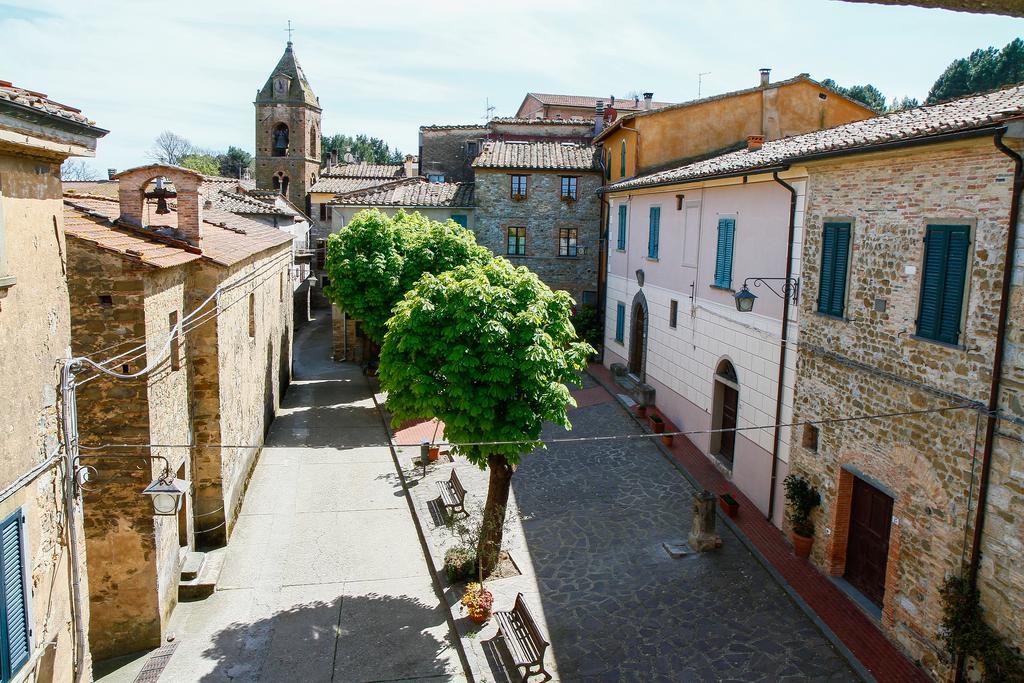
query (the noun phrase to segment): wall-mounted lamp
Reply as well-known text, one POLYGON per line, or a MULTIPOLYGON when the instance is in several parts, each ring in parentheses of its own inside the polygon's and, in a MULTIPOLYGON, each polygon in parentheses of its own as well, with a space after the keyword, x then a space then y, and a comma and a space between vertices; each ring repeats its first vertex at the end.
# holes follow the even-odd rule
POLYGON ((151 496, 155 516, 173 516, 180 510, 185 497, 190 489, 190 481, 174 478, 167 459, 157 455, 141 456, 110 454, 79 455, 73 460, 74 479, 79 491, 86 490, 86 484, 92 481, 98 472, 94 466, 81 464, 81 458, 116 459, 127 459, 141 461, 162 460, 164 471, 143 490, 140 494, 151 496))
POLYGON ((791 300, 794 304, 798 302, 799 290, 799 278, 746 278, 743 283, 742 287, 734 296, 736 308, 739 312, 751 312, 757 296, 750 291, 747 283, 752 281, 755 288, 763 285, 778 297, 791 300), (768 281, 782 281, 781 291, 778 291, 770 285, 768 281))

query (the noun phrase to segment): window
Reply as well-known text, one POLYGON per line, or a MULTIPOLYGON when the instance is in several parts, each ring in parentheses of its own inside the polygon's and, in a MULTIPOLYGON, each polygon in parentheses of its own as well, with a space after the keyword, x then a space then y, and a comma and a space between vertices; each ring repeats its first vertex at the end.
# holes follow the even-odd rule
POLYGON ((451 214, 451 220, 463 227, 468 227, 468 216, 464 214, 451 214))
POLYGON ((31 651, 29 618, 27 602, 28 593, 27 589, 24 529, 24 514, 19 508, 0 524, 0 588, 2 595, 0 602, 0 666, 0 680, 8 681, 27 663, 31 651))
POLYGON ((720 218, 718 224, 717 249, 716 256, 714 286, 721 288, 731 289, 735 225, 735 219, 729 218, 720 218))
POLYGON ((813 452, 818 452, 819 429, 816 425, 804 425, 801 441, 801 446, 813 452))
POLYGON ((250 338, 254 338, 256 332, 255 309, 255 292, 250 292, 249 297, 248 333, 250 338))
POLYGON ((657 259, 659 252, 660 230, 660 207, 650 207, 649 226, 648 258, 657 259))
POLYGON ((558 256, 574 257, 577 256, 577 242, 578 232, 577 228, 559 228, 559 235, 558 256))
POLYGON ((623 251, 626 249, 627 207, 624 203, 618 206, 618 222, 617 245, 618 250, 623 251))
POLYGON ((512 198, 525 198, 527 195, 527 175, 511 175, 511 186, 510 190, 512 198))
POLYGON ((561 176, 561 197, 563 198, 575 200, 577 197, 577 178, 569 176, 561 176))
POLYGON ((615 342, 624 343, 625 310, 625 304, 617 301, 616 308, 615 342))
POLYGON ((838 317, 843 317, 845 306, 845 294, 849 256, 849 247, 851 231, 851 223, 828 222, 823 225, 822 248, 822 257, 817 312, 838 317))
POLYGON ((478 153, 478 145, 477 141, 467 141, 466 145, 467 149, 467 154, 475 157, 478 153))
POLYGON ((522 256, 526 254, 525 244, 526 244, 526 227, 509 227, 508 232, 507 255, 517 255, 522 256))
POLYGON ((113 308, 113 302, 112 295, 107 294, 105 295, 99 295, 98 300, 101 307, 106 308, 113 308))
POLYGON ((612 158, 612 154, 609 150, 605 159, 605 176, 606 180, 610 180, 611 178, 612 158))
POLYGON ((620 170, 619 174, 620 178, 625 177, 626 173, 626 143, 624 139, 620 146, 620 170))
POLYGON ((928 225, 926 229, 925 248, 917 325, 917 336, 952 344, 958 343, 961 330, 962 310, 971 242, 970 225, 928 225))
POLYGON ((428 174, 428 181, 431 183, 445 183, 445 176, 442 174, 428 174))
POLYGON ((669 321, 669 328, 677 328, 678 312, 678 300, 670 300, 669 321))
POLYGON ((327 221, 327 204, 320 204, 319 207, 320 221, 327 221))
POLYGON ((582 305, 588 305, 593 306, 597 304, 598 298, 598 292, 590 290, 586 290, 582 292, 582 305))
POLYGON ((171 336, 170 353, 170 363, 172 372, 180 369, 180 336, 177 329, 178 321, 178 312, 174 311, 169 314, 169 332, 171 336))

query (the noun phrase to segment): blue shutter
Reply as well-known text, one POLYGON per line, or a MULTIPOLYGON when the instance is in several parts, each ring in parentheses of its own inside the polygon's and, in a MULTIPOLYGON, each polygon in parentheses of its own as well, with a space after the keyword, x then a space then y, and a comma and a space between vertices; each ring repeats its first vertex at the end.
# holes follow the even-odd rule
POLYGON ((617 303, 616 314, 615 340, 621 343, 624 339, 625 308, 623 303, 617 303))
POLYGON ((464 214, 451 214, 451 220, 463 227, 468 227, 468 216, 464 214))
POLYGON ((826 223, 823 228, 822 251, 822 260, 819 287, 818 312, 839 317, 843 316, 845 308, 845 291, 847 276, 851 227, 849 223, 826 223))
POLYGON ((660 232, 660 207, 650 207, 650 213, 649 234, 648 257, 654 259, 658 259, 660 232))
POLYGON ((714 286, 724 288, 731 288, 735 225, 735 219, 727 218, 720 218, 718 224, 718 230, 715 275, 714 286))
POLYGON ((926 230, 925 249, 917 326, 917 335, 952 344, 959 342, 962 309, 970 246, 970 227, 963 225, 929 225, 926 230))
POLYGON ((22 513, 20 509, 0 523, 0 588, 2 595, 0 602, 0 645, 3 651, 3 680, 9 680, 29 659, 30 647, 22 550, 23 532, 22 513))
POLYGON ((618 207, 618 225, 617 248, 620 250, 625 250, 626 246, 626 231, 627 209, 627 205, 623 204, 618 207))

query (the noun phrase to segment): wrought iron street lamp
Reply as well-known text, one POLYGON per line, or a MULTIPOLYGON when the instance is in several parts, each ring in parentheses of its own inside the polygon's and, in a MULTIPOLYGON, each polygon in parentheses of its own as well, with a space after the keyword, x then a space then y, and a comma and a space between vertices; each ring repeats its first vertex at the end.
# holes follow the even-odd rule
POLYGON ((739 312, 751 312, 755 301, 758 297, 749 290, 747 282, 752 282, 754 287, 758 287, 763 284, 766 288, 780 298, 789 299, 794 303, 798 303, 799 289, 800 285, 799 278, 757 278, 745 278, 741 289, 734 296, 736 308, 739 312), (770 285, 768 281, 783 282, 779 291, 770 285))
POLYGON ((81 464, 82 458, 115 459, 126 459, 140 461, 162 460, 163 469, 160 475, 149 484, 140 494, 151 496, 155 516, 172 516, 178 513, 190 488, 190 482, 173 477, 168 461, 165 457, 156 455, 142 456, 114 454, 90 454, 76 456, 73 461, 74 481, 79 490, 86 490, 86 484, 92 481, 97 471, 94 466, 81 464))

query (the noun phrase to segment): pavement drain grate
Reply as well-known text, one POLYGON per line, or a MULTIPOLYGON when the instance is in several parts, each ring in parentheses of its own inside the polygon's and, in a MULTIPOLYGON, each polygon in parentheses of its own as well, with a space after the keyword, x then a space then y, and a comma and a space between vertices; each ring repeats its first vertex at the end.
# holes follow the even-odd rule
POLYGON ((692 549, 684 542, 663 542, 662 546, 669 556, 675 559, 683 558, 693 553, 692 549))
POLYGON ((135 679, 133 683, 156 683, 164 670, 179 643, 175 642, 161 647, 153 651, 148 660, 135 679))

